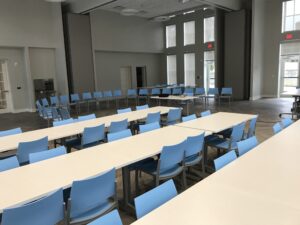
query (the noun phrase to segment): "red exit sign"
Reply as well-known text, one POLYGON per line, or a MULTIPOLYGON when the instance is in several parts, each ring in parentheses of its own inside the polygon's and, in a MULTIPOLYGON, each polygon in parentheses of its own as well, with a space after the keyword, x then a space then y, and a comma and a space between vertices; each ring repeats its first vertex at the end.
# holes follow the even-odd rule
POLYGON ((208 43, 207 46, 208 49, 212 49, 213 47, 213 43, 208 43))
POLYGON ((285 35, 285 40, 292 40, 294 38, 293 34, 289 33, 285 35))

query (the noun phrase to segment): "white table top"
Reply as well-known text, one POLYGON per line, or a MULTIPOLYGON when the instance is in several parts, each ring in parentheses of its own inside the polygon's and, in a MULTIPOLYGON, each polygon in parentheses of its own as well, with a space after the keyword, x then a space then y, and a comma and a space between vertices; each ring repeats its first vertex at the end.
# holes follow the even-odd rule
POLYGON ((300 225, 300 197, 299 193, 300 187, 300 165, 299 161, 300 157, 300 120, 294 124, 278 134, 269 139, 251 151, 201 182, 200 182, 180 195, 134 223, 132 225, 164 225, 168 224, 177 225, 191 225, 198 224, 221 225, 300 225))
POLYGON ((187 101, 192 100, 200 98, 195 96, 191 96, 179 95, 180 96, 172 95, 167 96, 169 97, 164 97, 154 96, 150 98, 153 99, 157 99, 168 100, 183 101, 187 101))
POLYGON ((175 126, 185 127, 193 129, 197 129, 210 131, 214 133, 217 133, 232 127, 239 124, 243 122, 246 122, 256 117, 256 115, 244 114, 235 113, 219 112, 205 117, 178 124, 175 126))
MULTIPOLYGON (((29 202, 37 199, 57 189, 62 187, 66 188, 70 186, 74 180, 79 180, 88 178, 104 172, 114 167, 118 169, 138 161, 158 154, 164 145, 173 145, 185 140, 189 136, 195 136, 203 133, 203 131, 173 126, 164 128, 109 143, 100 145, 65 155, 7 171, 0 173, 0 211, 6 208, 29 202)), ((206 135, 212 134, 209 131, 206 135)))
POLYGON ((296 89, 293 91, 284 92, 283 95, 290 96, 294 96, 295 98, 295 96, 299 97, 300 95, 300 89, 296 89))
POLYGON ((116 121, 120 121, 126 119, 130 122, 146 118, 148 113, 152 113, 159 112, 162 114, 168 113, 168 111, 173 107, 166 107, 161 106, 157 107, 153 107, 148 109, 136 111, 120 114, 116 114, 109 116, 102 117, 94 119, 70 124, 61 126, 42 129, 26 132, 19 134, 4 137, 0 137, 0 152, 2 152, 17 149, 19 142, 26 142, 36 140, 48 136, 49 141, 58 139, 78 134, 82 133, 85 127, 91 127, 103 124, 107 127, 109 127, 111 122, 116 121))

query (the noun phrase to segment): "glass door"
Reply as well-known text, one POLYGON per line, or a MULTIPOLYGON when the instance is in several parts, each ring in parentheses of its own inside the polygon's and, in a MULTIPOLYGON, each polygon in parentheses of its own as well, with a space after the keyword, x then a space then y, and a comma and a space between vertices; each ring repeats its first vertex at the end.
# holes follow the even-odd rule
POLYGON ((0 61, 0 113, 6 113, 11 112, 12 108, 11 110, 12 101, 11 100, 8 76, 7 63, 6 61, 0 61))
POLYGON ((207 51, 205 52, 204 53, 204 86, 206 89, 207 90, 210 88, 215 88, 215 62, 214 51, 207 51))
POLYGON ((282 95, 286 92, 292 91, 299 87, 300 87, 299 81, 300 69, 300 55, 284 55, 286 56, 281 56, 280 65, 281 63, 281 82, 280 91, 282 95))

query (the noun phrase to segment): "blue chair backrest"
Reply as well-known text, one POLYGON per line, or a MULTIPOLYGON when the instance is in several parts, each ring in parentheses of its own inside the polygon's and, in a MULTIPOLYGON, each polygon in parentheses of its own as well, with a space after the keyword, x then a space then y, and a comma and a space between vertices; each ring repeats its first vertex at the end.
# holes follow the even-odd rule
POLYGON ((53 124, 54 127, 59 126, 70 124, 74 122, 73 118, 68 119, 59 121, 54 121, 53 124))
POLYGON ((283 128, 285 128, 291 125, 293 122, 290 118, 286 118, 282 120, 281 123, 283 128))
POLYGON ((115 97, 121 97, 122 95, 122 91, 120 90, 114 90, 113 95, 115 97))
POLYGON ((109 129, 109 133, 113 133, 125 130, 128 128, 128 121, 126 118, 125 120, 119 121, 111 122, 109 129))
POLYGON ((153 189, 147 192, 142 195, 135 198, 134 200, 136 212, 137 219, 139 219, 147 214, 153 210, 164 204, 176 196, 177 196, 177 191, 174 183, 173 180, 170 180, 153 189))
POLYGON ((170 95, 172 90, 170 89, 172 88, 163 88, 162 93, 163 94, 169 94, 170 95))
POLYGON ((58 114, 58 109, 54 107, 51 108, 52 118, 53 120, 57 120, 61 119, 59 113, 58 114))
POLYGON ((66 108, 59 108, 59 112, 61 116, 62 119, 65 120, 72 118, 71 117, 68 109, 66 108))
POLYGON ((192 88, 185 88, 184 93, 185 95, 194 94, 194 89, 192 88))
POLYGON ((16 128, 12 129, 3 131, 0 131, 0 137, 2 137, 12 135, 18 134, 22 133, 22 132, 21 128, 16 128))
POLYGON ((148 89, 139 89, 139 95, 145 96, 148 95, 148 89))
POLYGON ((272 130, 273 128, 273 133, 276 134, 280 132, 281 130, 282 132, 282 129, 280 123, 276 123, 273 127, 272 130))
POLYGON ((159 88, 155 88, 151 90, 151 95, 160 95, 161 92, 159 88))
POLYGON ((49 106, 49 102, 48 102, 47 98, 43 98, 42 101, 42 106, 47 107, 49 106))
POLYGON ((169 125, 176 123, 177 121, 181 119, 182 110, 179 108, 175 108, 177 109, 170 109, 167 116, 167 121, 169 125))
POLYGON ((220 170, 222 168, 228 164, 238 158, 237 157, 237 156, 235 151, 233 150, 231 151, 230 151, 224 155, 214 160, 214 163, 216 171, 220 170))
POLYGON ((88 224, 86 225, 122 225, 122 222, 120 216, 118 212, 118 210, 114 210, 109 213, 103 216, 88 224))
POLYGON ((17 152, 16 156, 17 154, 18 161, 22 164, 29 162, 29 154, 39 152, 48 150, 48 137, 44 137, 44 138, 37 140, 29 142, 20 142, 18 146, 17 152))
POLYGON ((63 190, 59 188, 59 190, 45 197, 38 200, 18 207, 12 208, 4 209, 2 216, 2 225, 42 225, 40 224, 47 225, 52 225, 56 224, 64 219, 64 211, 63 190))
POLYGON ((182 117, 182 122, 185 122, 197 119, 196 115, 194 114, 184 117, 182 117))
POLYGON ((146 105, 138 106, 136 106, 136 109, 137 111, 147 109, 149 108, 149 106, 147 103, 146 105))
POLYGON ((186 141, 176 145, 170 146, 164 146, 161 153, 160 158, 160 167, 159 169, 160 173, 166 172, 167 170, 179 167, 179 164, 183 162, 186 146, 186 141))
POLYGON ((69 103, 69 97, 67 95, 64 95, 60 96, 60 104, 64 106, 67 106, 69 103))
POLYGON ((232 88, 225 87, 221 89, 221 95, 227 95, 231 96, 233 93, 233 92, 232 88))
POLYGON ((182 93, 182 92, 181 88, 175 88, 172 90, 172 94, 175 95, 181 95, 182 93))
POLYGON ((143 125, 139 125, 139 129, 140 133, 143 133, 158 129, 160 128, 160 124, 157 122, 148 124, 143 125))
POLYGON ((107 136, 108 142, 110 142, 118 140, 129 137, 133 136, 132 135, 132 134, 130 129, 128 129, 121 131, 112 133, 108 133, 107 136))
POLYGON ((90 92, 86 92, 82 94, 82 99, 85 100, 91 100, 92 98, 92 96, 90 92))
POLYGON ((56 96, 52 96, 51 95, 50 100, 52 106, 57 105, 58 105, 59 101, 58 102, 58 97, 56 96))
POLYGON ((188 137, 186 142, 185 157, 187 157, 194 156, 198 154, 199 156, 200 152, 202 152, 204 145, 204 141, 205 133, 203 133, 197 136, 192 137, 188 137))
POLYGON ((95 143, 101 141, 105 139, 105 126, 103 123, 102 125, 93 127, 88 127, 84 128, 84 129, 81 141, 82 141, 82 146, 95 143))
POLYGON ((71 202, 70 211, 70 217, 73 218, 79 216, 88 211, 89 211, 97 206, 101 206, 108 202, 108 199, 116 195, 116 188, 115 184, 116 174, 115 168, 105 173, 86 180, 76 181, 73 182, 70 195, 71 202))
POLYGON ((35 153, 31 153, 29 156, 29 162, 32 163, 38 162, 41 161, 52 158, 63 155, 67 154, 66 149, 64 146, 61 146, 53 149, 40 152, 35 153))
POLYGON ((157 122, 160 123, 160 119, 161 117, 160 112, 155 112, 157 113, 148 113, 146 119, 146 124, 153 123, 157 122))
POLYGON ((137 95, 137 90, 135 89, 128 89, 127 92, 127 96, 136 97, 137 95))
POLYGON ((75 93, 73 94, 71 94, 71 102, 76 102, 80 101, 80 99, 79 94, 75 93))
POLYGON ((239 156, 242 156, 243 155, 258 145, 258 141, 256 137, 254 136, 252 137, 251 137, 245 140, 238 142, 237 141, 238 151, 239 156))
POLYGON ((12 156, 14 157, 10 157, 5 159, 0 160, 0 172, 1 172, 15 168, 19 167, 20 166, 18 160, 16 156, 12 156))
POLYGON ((241 123, 241 124, 234 126, 232 130, 231 137, 231 141, 233 142, 237 142, 241 140, 242 140, 242 139, 244 135, 245 123, 241 123))
POLYGON ((94 114, 88 114, 90 115, 80 116, 78 118, 78 122, 89 120, 94 119, 96 119, 96 115, 94 114))
POLYGON ((195 91, 195 95, 205 95, 205 88, 196 88, 195 91))
POLYGON ((103 96, 106 98, 113 97, 112 91, 108 90, 110 91, 105 91, 103 92, 103 96))
POLYGON ((253 118, 250 122, 248 132, 247 134, 247 138, 253 137, 255 135, 255 131, 256 127, 257 117, 253 118))
POLYGON ((202 117, 210 116, 211 115, 211 111, 209 110, 205 111, 200 113, 201 118, 202 117))
POLYGON ((208 95, 219 95, 219 89, 217 88, 209 88, 208 93, 208 95))
POLYGON ((93 97, 96 99, 100 99, 103 98, 103 95, 101 91, 97 91, 93 93, 93 97))
POLYGON ((125 113, 132 112, 131 108, 127 108, 123 109, 119 109, 117 110, 117 114, 121 114, 125 113))

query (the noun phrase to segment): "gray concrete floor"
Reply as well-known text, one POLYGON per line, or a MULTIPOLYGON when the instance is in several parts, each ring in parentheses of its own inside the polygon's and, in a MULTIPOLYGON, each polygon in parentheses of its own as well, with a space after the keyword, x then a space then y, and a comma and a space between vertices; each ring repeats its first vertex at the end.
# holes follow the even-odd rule
MULTIPOLYGON (((256 134, 260 142, 262 142, 272 136, 272 125, 280 120, 279 113, 285 112, 289 112, 292 104, 292 99, 286 99, 263 99, 255 101, 238 101, 232 102, 230 105, 226 102, 222 102, 220 106, 212 102, 208 107, 205 107, 200 103, 194 107, 190 107, 190 113, 194 113, 198 114, 202 111, 209 109, 213 112, 218 112, 220 111, 227 112, 246 113, 259 115, 257 126, 256 134)), ((23 131, 28 131, 47 127, 47 122, 42 119, 35 113, 20 113, 16 114, 0 114, 0 131, 17 127, 21 127, 23 131)), ((97 111, 96 106, 92 106, 90 112, 87 112, 86 108, 82 106, 82 114, 96 113, 97 117, 114 114, 116 113, 115 103, 111 102, 109 109, 104 101, 103 103, 97 111)), ((152 188, 152 180, 144 174, 141 180, 141 187, 142 193, 152 188)), ((120 211, 124 225, 130 224, 135 220, 134 216, 124 212, 121 209, 120 211)), ((119 170, 117 174, 118 188, 118 195, 122 199, 121 173, 119 170)), ((189 180, 188 184, 190 186, 202 180, 198 179, 199 180, 189 180)), ((125 102, 120 102, 119 108, 126 108, 125 102)), ((172 104, 172 106, 178 106, 180 105, 172 104)), ((73 117, 77 116, 74 112, 73 117)), ((153 102, 152 107, 156 104, 153 102)), ((135 109, 133 105, 131 109, 135 109)))

